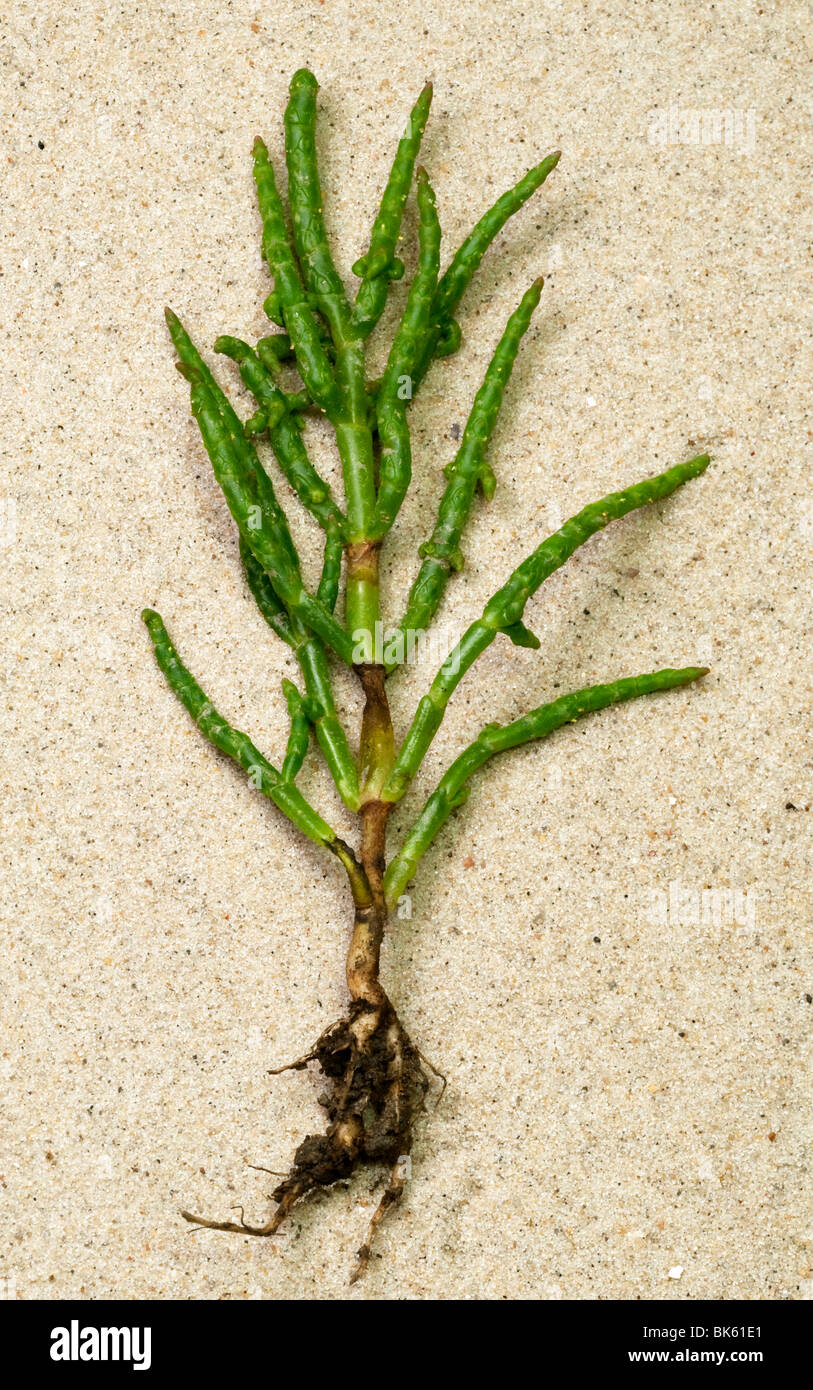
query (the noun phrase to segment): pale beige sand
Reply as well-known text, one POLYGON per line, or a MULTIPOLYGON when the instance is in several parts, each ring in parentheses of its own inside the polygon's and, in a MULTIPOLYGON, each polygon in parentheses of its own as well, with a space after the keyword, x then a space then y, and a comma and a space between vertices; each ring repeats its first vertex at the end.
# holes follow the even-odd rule
MULTIPOLYGON (((413 415, 418 475, 390 561, 390 612, 401 603, 453 443, 506 316, 534 275, 549 276, 491 451, 500 487, 469 526, 466 571, 450 588, 441 623, 458 632, 522 553, 585 501, 709 447, 715 466, 669 502, 605 531, 548 584, 526 615, 544 642, 538 654, 495 643, 454 700, 421 787, 486 719, 511 717, 564 689, 666 664, 710 663, 705 686, 612 710, 495 765, 433 850, 386 952, 386 979, 411 1032, 450 1080, 445 1103, 421 1128, 405 1204, 383 1233, 370 1276, 351 1298, 800 1298, 811 1293, 809 1188, 804 1187, 810 932, 804 857, 810 819, 803 718, 809 687, 803 642, 813 517, 802 459, 810 359, 803 317, 804 5, 743 3, 383 4, 93 4, 17 3, 3 29, 3 563, 8 586, 3 710, 2 1276, 19 1297, 340 1298, 371 1206, 369 1176, 310 1203, 274 1243, 186 1231, 179 1206, 225 1217, 237 1201, 258 1218, 273 1180, 245 1165, 282 1166, 319 1115, 314 1076, 267 1077, 342 1010, 347 901, 339 871, 310 848, 203 741, 162 683, 138 615, 145 602, 159 607, 187 660, 220 708, 279 759, 286 729, 279 679, 291 665, 243 590, 231 523, 189 416, 160 311, 171 302, 205 345, 220 331, 260 334, 265 287, 250 171, 251 138, 262 130, 278 158, 288 77, 306 61, 320 77, 325 208, 344 273, 361 251, 405 113, 427 76, 437 88, 424 159, 435 181, 448 252, 502 188, 558 143, 565 155, 550 182, 501 237, 464 304, 462 352, 433 371, 413 415), (709 143, 674 143, 668 110, 700 111, 709 143), (691 900, 705 888, 718 919, 691 925, 691 900)), ((429 674, 425 668, 392 682, 401 731, 429 674)), ((304 786, 347 828, 314 756, 304 786)), ((349 683, 342 704, 355 721, 359 704, 349 683)), ((296 528, 314 562, 313 530, 296 528)))

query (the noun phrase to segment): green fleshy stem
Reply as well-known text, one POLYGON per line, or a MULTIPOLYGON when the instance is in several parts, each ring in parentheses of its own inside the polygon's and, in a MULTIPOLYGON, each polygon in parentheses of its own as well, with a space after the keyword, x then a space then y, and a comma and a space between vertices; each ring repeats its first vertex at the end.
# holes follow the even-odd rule
POLYGON ((268 575, 243 536, 239 534, 239 552, 248 586, 264 619, 275 633, 288 645, 295 647, 298 633, 302 628, 299 624, 295 632, 292 619, 275 591, 268 575))
POLYGON ((320 333, 317 321, 304 289, 288 236, 283 207, 277 188, 273 169, 264 142, 257 137, 253 150, 255 183, 263 226, 263 253, 274 279, 275 303, 279 304, 287 333, 296 356, 297 368, 312 399, 333 420, 340 418, 343 413, 342 395, 320 333))
POLYGON ((403 264, 394 254, 399 237, 404 209, 412 179, 413 171, 431 106, 432 84, 428 82, 422 91, 410 115, 405 132, 399 143, 377 216, 373 225, 368 252, 353 265, 353 273, 362 277, 353 311, 353 325, 364 338, 368 337, 383 312, 390 281, 403 276, 403 264))
POLYGON ((316 737, 341 798, 351 811, 356 811, 360 803, 358 772, 342 725, 337 714, 326 656, 320 641, 311 639, 296 646, 296 654, 304 679, 309 702, 308 715, 314 727, 316 737))
POLYGON ((206 448, 214 467, 215 462, 210 445, 217 439, 219 443, 216 453, 224 459, 227 452, 230 458, 229 468, 237 486, 241 482, 245 491, 252 494, 245 504, 258 506, 263 510, 264 524, 273 536, 279 553, 279 562, 295 574, 299 569, 299 559, 292 540, 285 515, 277 500, 270 480, 262 467, 253 445, 246 439, 242 422, 178 318, 170 309, 165 312, 172 340, 179 357, 178 368, 192 388, 193 412, 196 388, 201 399, 205 399, 212 427, 208 437, 198 420, 206 448))
POLYGON ((291 681, 283 678, 282 687, 288 708, 290 719, 290 730, 281 774, 282 782, 293 782, 301 768, 308 750, 310 725, 301 693, 291 681))
POLYGON ((283 542, 288 528, 282 529, 278 517, 281 513, 270 482, 253 449, 242 435, 235 436, 222 419, 212 392, 204 381, 198 380, 192 386, 192 409, 198 424, 217 479, 242 536, 267 573, 276 592, 290 614, 294 614, 347 662, 352 663, 353 644, 348 634, 329 610, 304 588, 297 561, 292 561, 283 542))
POLYGON ((439 507, 438 516, 431 538, 419 548, 423 563, 413 584, 399 629, 404 635, 427 629, 434 616, 445 588, 450 571, 463 568, 461 538, 472 507, 478 484, 488 500, 493 495, 495 484, 494 474, 486 460, 486 450, 498 417, 506 385, 510 377, 520 342, 528 328, 541 294, 543 282, 539 277, 524 295, 518 307, 510 317, 475 398, 457 454, 445 470, 447 482, 439 507))
POLYGON ((344 529, 344 517, 333 497, 329 486, 321 477, 310 461, 301 432, 290 411, 289 400, 277 386, 256 352, 245 341, 223 334, 215 342, 214 349, 237 363, 244 383, 252 393, 263 414, 277 461, 284 476, 305 507, 325 530, 332 522, 344 529))
POLYGON ((240 548, 247 581, 259 609, 271 628, 293 648, 305 681, 309 718, 332 777, 342 799, 351 810, 356 811, 359 805, 359 782, 357 769, 349 748, 347 738, 336 711, 326 654, 322 645, 307 629, 295 615, 289 617, 280 601, 266 572, 248 545, 241 537, 240 548))
POLYGON ((319 176, 315 141, 317 80, 309 70, 302 68, 295 73, 290 83, 290 97, 284 117, 289 202, 291 209, 294 244, 310 299, 329 325, 335 352, 336 381, 342 393, 344 418, 357 426, 367 423, 364 348, 361 337, 352 323, 352 311, 330 251, 323 219, 323 199, 319 176))
POLYGON ((454 809, 465 801, 469 790, 468 783, 473 774, 496 754, 546 737, 555 730, 588 714, 639 696, 686 685, 703 677, 709 668, 691 667, 682 669, 665 669, 579 690, 540 707, 504 726, 494 724, 487 726, 450 766, 426 802, 416 821, 406 836, 403 846, 387 868, 384 884, 388 905, 394 906, 414 875, 418 863, 454 809))
POLYGON ((373 439, 365 407, 365 417, 363 422, 342 421, 335 424, 336 441, 341 461, 346 504, 346 532, 350 542, 366 541, 371 535, 374 525, 376 496, 373 439))
POLYGON ((521 624, 526 603, 546 579, 568 559, 589 537, 609 523, 646 504, 666 497, 689 480, 703 474, 711 459, 705 454, 590 504, 569 520, 518 566, 507 582, 487 603, 481 618, 470 626, 439 670, 427 695, 422 698, 382 795, 383 799, 394 802, 400 799, 419 767, 443 718, 450 697, 471 665, 501 631, 526 646, 527 630, 521 624))
POLYGON ((264 249, 303 383, 314 401, 324 409, 335 429, 342 468, 346 502, 347 534, 350 540, 361 541, 369 535, 375 511, 375 473, 365 378, 363 341, 351 326, 349 305, 331 258, 324 229, 315 147, 316 79, 304 68, 293 76, 286 116, 286 151, 295 246, 303 267, 307 291, 305 295, 288 239, 283 210, 265 145, 259 140, 254 143, 255 178, 264 226, 264 249), (320 310, 329 323, 335 349, 335 371, 322 342, 312 304, 320 310))
POLYGON ((247 735, 229 725, 216 710, 194 678, 180 660, 159 614, 153 610, 145 609, 142 616, 152 641, 157 662, 173 692, 185 707, 206 738, 218 749, 232 758, 249 776, 254 786, 273 801, 286 817, 311 840, 330 849, 340 857, 337 835, 309 804, 295 786, 283 782, 281 775, 255 746, 247 735))
POLYGON ((326 531, 322 570, 317 591, 317 598, 332 614, 335 609, 339 590, 344 542, 343 533, 338 524, 327 526, 326 531))
POLYGON ((282 333, 265 336, 259 339, 256 345, 257 353, 266 368, 275 380, 282 369, 283 364, 295 361, 295 354, 288 335, 282 331, 282 333))
POLYGON ((315 141, 317 80, 309 70, 303 68, 294 73, 290 83, 288 104, 284 116, 286 155, 288 174, 288 198, 291 210, 294 245, 307 289, 318 309, 323 313, 335 335, 338 328, 342 339, 348 335, 350 308, 330 251, 323 219, 323 199, 318 170, 315 141))
POLYGON ((510 217, 516 213, 541 186, 559 162, 562 153, 558 150, 547 156, 524 175, 514 187, 504 192, 477 223, 455 254, 439 283, 433 313, 435 328, 430 336, 416 372, 416 384, 420 382, 434 357, 455 351, 460 339, 459 328, 453 324, 453 316, 486 251, 510 217))
MULTIPOLYGON (((328 518, 330 533, 326 547, 327 575, 323 592, 314 598, 304 590, 287 523, 254 448, 245 439, 239 419, 175 315, 167 315, 176 349, 193 378, 192 405, 215 473, 240 532, 241 555, 249 586, 264 617, 276 634, 294 648, 305 675, 307 694, 318 701, 320 713, 314 725, 317 737, 340 795, 353 811, 359 804, 358 773, 335 709, 325 654, 320 644, 312 641, 313 630, 349 663, 353 655, 353 643, 332 614, 341 550, 332 516, 328 518)), ((280 453, 290 462, 290 452, 281 448, 280 453)), ((288 416, 276 428, 284 431, 288 416)), ((236 339, 220 345, 235 347, 236 339)))
POLYGON ((417 174, 417 195, 419 211, 419 255, 417 271, 412 281, 403 315, 394 337, 384 374, 376 395, 376 410, 378 433, 381 445, 380 475, 373 538, 383 537, 395 519, 411 481, 411 445, 405 410, 412 393, 412 376, 425 344, 431 324, 431 314, 438 277, 441 235, 434 195, 425 170, 419 168, 417 174))

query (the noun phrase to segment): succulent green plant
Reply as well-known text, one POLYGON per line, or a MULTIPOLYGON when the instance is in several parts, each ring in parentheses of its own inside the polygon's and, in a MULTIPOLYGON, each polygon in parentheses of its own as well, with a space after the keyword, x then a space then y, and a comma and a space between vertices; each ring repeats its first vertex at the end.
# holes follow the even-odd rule
POLYGON ((403 1191, 405 1161, 429 1085, 425 1058, 407 1034, 379 978, 380 951, 388 919, 442 825, 465 800, 473 774, 499 752, 545 737, 564 724, 617 702, 696 681, 707 668, 666 669, 580 690, 545 704, 506 725, 488 724, 446 770, 389 862, 386 843, 387 819, 419 770, 452 694, 479 654, 499 636, 521 646, 540 646, 524 623, 524 608, 546 578, 597 530, 634 509, 667 496, 709 466, 706 453, 584 507, 518 565, 444 660, 400 744, 395 740, 386 685, 436 614, 451 574, 463 567, 462 538, 478 490, 488 500, 496 485, 487 450, 515 358, 541 294, 542 279, 535 280, 512 314, 477 393, 456 454, 444 467, 445 487, 403 615, 380 651, 379 553, 409 488, 412 468, 408 407, 432 361, 458 349, 461 331, 454 315, 482 257, 508 218, 532 196, 558 164, 558 150, 538 163, 482 217, 440 275, 441 231, 427 171, 415 165, 433 94, 429 84, 421 91, 399 144, 366 252, 352 267, 360 282, 352 300, 335 268, 325 231, 315 143, 317 81, 302 69, 293 76, 284 122, 291 231, 265 144, 254 142, 254 175, 262 223, 262 249, 274 284, 263 308, 277 330, 253 346, 235 337, 220 337, 214 349, 234 360, 257 408, 247 423, 241 420, 175 314, 166 317, 204 445, 237 527, 246 583, 270 629, 294 651, 304 688, 283 681, 291 726, 280 770, 216 711, 177 654, 158 613, 143 612, 160 669, 206 738, 236 761, 300 832, 338 858, 347 874, 355 912, 345 970, 350 999, 346 1017, 327 1029, 294 1068, 317 1062, 328 1081, 326 1132, 304 1138, 274 1195, 275 1211, 263 1225, 209 1220, 184 1211, 187 1221, 220 1230, 270 1237, 305 1194, 347 1177, 361 1164, 387 1164, 390 1177, 359 1253, 353 1279, 367 1268, 375 1228, 403 1191), (419 216, 419 257, 382 377, 371 381, 366 370, 367 342, 385 307, 390 283, 405 274, 395 249, 414 176, 419 216), (263 440, 269 458, 325 534, 323 567, 315 594, 307 588, 287 520, 254 440, 263 440), (312 729, 344 805, 360 819, 358 849, 342 840, 296 786, 312 729), (341 506, 310 460, 302 428, 308 411, 324 415, 335 432, 345 494, 341 506), (330 679, 332 661, 354 668, 365 700, 356 757, 338 714, 330 679), (343 614, 336 615, 343 560, 345 580, 343 614))

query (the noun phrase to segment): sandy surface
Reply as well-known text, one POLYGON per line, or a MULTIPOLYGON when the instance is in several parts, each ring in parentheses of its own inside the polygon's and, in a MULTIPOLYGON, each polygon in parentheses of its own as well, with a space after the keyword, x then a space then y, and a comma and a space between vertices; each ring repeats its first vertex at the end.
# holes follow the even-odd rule
MULTIPOLYGON (((810 1005, 805 647, 813 515, 802 459, 810 362, 802 311, 805 193, 801 3, 469 4, 103 4, 16 4, 1 32, 4 182, 2 223, 4 683, 2 703, 2 1277, 19 1298, 792 1298, 811 1296, 810 1210, 804 1165, 810 1005), (265 1070, 301 1052, 343 1007, 342 957, 349 913, 341 875, 208 747, 162 683, 138 615, 145 602, 159 607, 189 664, 219 706, 277 761, 287 728, 278 680, 292 665, 253 607, 238 571, 234 531, 195 431, 161 316, 170 302, 204 345, 222 331, 259 335, 266 287, 251 180, 250 142, 261 130, 278 158, 287 80, 305 62, 319 76, 325 210, 343 273, 361 252, 405 113, 427 76, 437 92, 423 157, 436 185, 447 255, 494 197, 550 148, 565 151, 557 173, 501 237, 464 303, 462 352, 434 369, 413 412, 417 479, 388 558, 387 611, 401 605, 453 442, 508 312, 536 274, 549 277, 490 451, 500 486, 466 533, 467 570, 449 589, 440 623, 456 634, 523 553, 581 504, 708 447, 715 465, 673 499, 598 536, 528 606, 540 653, 495 644, 458 692, 423 773, 422 790, 485 720, 509 718, 565 689, 663 665, 710 664, 704 686, 611 710, 495 765, 433 849, 386 951, 385 978, 414 1038, 450 1079, 444 1105, 421 1126, 405 1203, 384 1232, 365 1287, 345 1283, 370 1207, 371 1174, 310 1203, 273 1244, 207 1233, 189 1236, 177 1208, 261 1217, 272 1180, 246 1164, 281 1168, 318 1116, 316 1078, 265 1070)), ((392 682, 394 715, 402 732, 430 673, 424 667, 392 682)), ((350 830, 314 754, 302 784, 338 827, 350 830)), ((392 827, 394 845, 420 802, 415 792, 392 827)), ((317 556, 314 529, 296 523, 309 566, 317 556)), ((355 722, 358 698, 345 684, 341 708, 355 722)), ((408 214, 405 256, 414 257, 414 212, 408 214)))

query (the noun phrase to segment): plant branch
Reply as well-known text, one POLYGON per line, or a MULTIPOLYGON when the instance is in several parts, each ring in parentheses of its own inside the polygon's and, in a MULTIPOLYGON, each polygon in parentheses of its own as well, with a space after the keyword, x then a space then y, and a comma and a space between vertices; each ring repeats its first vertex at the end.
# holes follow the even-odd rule
POLYGON ((278 503, 272 484, 252 444, 245 437, 242 423, 176 316, 168 309, 165 316, 179 357, 179 370, 190 380, 192 408, 217 479, 243 539, 260 561, 284 607, 320 636, 350 665, 352 661, 352 642, 331 611, 303 587, 298 558, 283 510, 278 503))
POLYGON ((510 217, 518 211, 544 182, 559 162, 561 151, 556 150, 527 172, 513 188, 505 192, 479 220, 457 251, 439 283, 433 311, 433 327, 415 374, 415 390, 435 357, 455 352, 460 340, 459 328, 455 323, 453 316, 486 251, 510 217))
POLYGON ((192 407, 217 478, 239 530, 267 573, 274 588, 288 611, 323 639, 349 665, 352 661, 352 643, 346 631, 325 606, 304 588, 298 558, 271 483, 254 449, 241 434, 234 433, 219 412, 217 398, 201 378, 192 382, 192 407))
POLYGON ((353 311, 353 323, 365 339, 378 321, 385 305, 390 281, 401 277, 404 272, 403 262, 394 255, 413 172, 432 101, 432 83, 427 83, 411 112, 405 132, 399 144, 377 216, 373 225, 368 252, 352 266, 354 275, 363 277, 358 290, 353 311))
POLYGON ((329 324, 337 354, 349 341, 350 308, 342 281, 336 269, 328 243, 322 210, 323 206, 315 143, 317 80, 309 70, 302 68, 295 73, 290 83, 289 98, 284 117, 286 160, 288 172, 288 198, 291 211, 294 244, 306 286, 315 306, 329 324))
POLYGON ((417 174, 417 196, 419 211, 419 265, 412 281, 403 315, 392 343, 385 371, 376 394, 376 418, 381 450, 374 534, 381 538, 391 526, 399 510, 411 480, 411 443, 405 408, 412 394, 412 377, 427 337, 438 278, 441 234, 436 210, 434 194, 425 171, 419 167, 417 174))
POLYGON ((341 574, 341 565, 344 546, 344 533, 338 525, 329 523, 326 530, 322 570, 317 591, 317 598, 330 612, 334 612, 338 596, 341 574))
POLYGON ((349 875, 358 880, 360 867, 352 851, 312 807, 292 782, 284 781, 281 774, 259 751, 245 733, 235 729, 222 718, 188 670, 181 662, 159 614, 153 610, 145 609, 142 616, 152 641, 157 662, 173 692, 185 707, 203 734, 214 746, 234 760, 248 774, 253 785, 272 801, 295 826, 312 841, 330 850, 342 863, 349 875))
POLYGON ((351 810, 357 810, 359 802, 358 774, 348 745, 347 738, 336 711, 326 654, 322 644, 297 617, 287 615, 264 569, 241 536, 241 555, 248 584, 260 610, 271 628, 293 648, 305 681, 311 719, 317 739, 340 796, 351 810))
POLYGON ((460 543, 478 485, 488 500, 493 496, 495 485, 494 474, 485 456, 520 343, 540 298, 543 282, 540 277, 524 295, 518 307, 510 317, 475 398, 457 455, 445 468, 446 487, 439 505, 438 517, 430 540, 419 547, 423 562, 410 591, 405 613, 398 628, 405 638, 427 628, 437 610, 451 571, 460 571, 464 562, 460 543))
POLYGON ((273 169, 264 142, 258 137, 254 144, 254 176, 263 227, 263 252, 274 280, 274 292, 266 302, 266 311, 274 311, 279 304, 285 328, 296 357, 297 367, 307 390, 314 402, 334 421, 342 410, 341 393, 313 311, 307 299, 293 251, 289 242, 283 207, 277 188, 273 169))
POLYGON ((329 325, 335 350, 335 377, 341 400, 331 416, 343 469, 349 538, 357 542, 369 537, 375 506, 375 488, 372 436, 369 426, 369 402, 367 397, 363 339, 353 324, 350 306, 329 250, 322 213, 322 200, 315 145, 317 79, 305 68, 294 74, 290 88, 290 99, 285 114, 286 152, 294 242, 310 297, 329 325))
POLYGON ((669 668, 579 690, 541 706, 507 725, 489 724, 449 767, 428 799, 398 853, 387 868, 384 883, 387 902, 390 907, 396 903, 414 874, 416 866, 451 813, 467 799, 470 777, 496 754, 546 737, 553 731, 590 713, 635 697, 688 684, 707 674, 708 668, 693 667, 675 670, 669 668))
POLYGON ((666 497, 687 481, 702 474, 710 462, 709 456, 704 454, 621 491, 610 494, 584 508, 547 539, 518 566, 507 582, 486 604, 481 618, 471 625, 444 662, 425 697, 421 700, 382 795, 385 800, 398 801, 415 774, 443 718, 449 698, 478 655, 489 646, 499 632, 506 633, 516 644, 529 645, 537 641, 521 623, 526 603, 546 579, 568 559, 570 555, 592 535, 610 522, 646 504, 666 497))
POLYGON ((310 725, 301 693, 291 681, 283 678, 282 687, 288 708, 290 719, 290 729, 281 774, 282 782, 293 782, 301 768, 308 750, 310 725))
POLYGON ((380 542, 362 541, 350 545, 346 551, 345 625, 353 642, 353 665, 374 661, 375 634, 380 612, 379 571, 380 542))
POLYGON ((345 732, 336 710, 326 655, 320 642, 310 636, 297 645, 296 653, 304 678, 310 704, 309 715, 314 726, 317 739, 340 796, 349 809, 356 811, 359 806, 359 786, 358 775, 345 732))
POLYGON ((281 600, 276 593, 269 577, 243 536, 239 533, 239 552, 248 586, 264 619, 275 633, 289 646, 296 647, 296 638, 292 620, 281 600))
POLYGON ((224 335, 215 340, 214 349, 237 363, 244 383, 256 400, 260 412, 244 427, 244 432, 257 435, 267 428, 277 462, 284 476, 304 506, 326 531, 332 523, 344 531, 345 519, 334 499, 329 486, 314 467, 308 455, 300 429, 290 407, 290 399, 274 382, 270 373, 257 354, 247 343, 235 337, 224 335))

